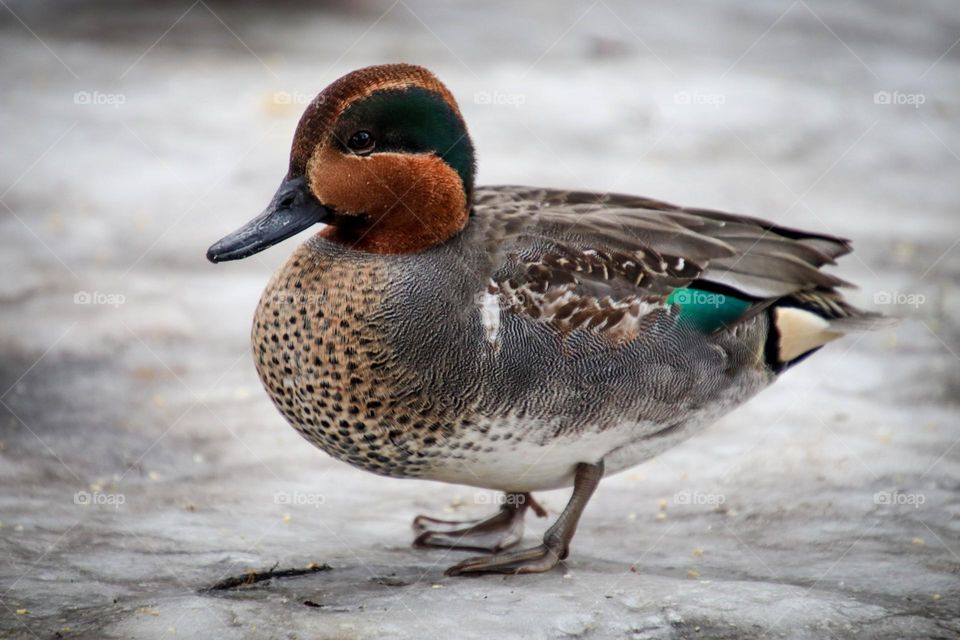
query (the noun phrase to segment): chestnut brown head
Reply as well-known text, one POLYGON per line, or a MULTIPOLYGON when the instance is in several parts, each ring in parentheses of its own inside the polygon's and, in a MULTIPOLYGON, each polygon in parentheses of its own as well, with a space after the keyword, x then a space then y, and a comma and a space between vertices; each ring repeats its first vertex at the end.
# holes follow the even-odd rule
POLYGON ((267 209, 247 225, 209 248, 208 258, 215 262, 247 257, 319 222, 329 224, 322 236, 361 251, 389 254, 420 252, 445 241, 465 227, 469 216, 475 169, 474 150, 454 97, 430 71, 415 65, 397 64, 362 68, 339 79, 322 91, 306 109, 295 132, 287 175, 267 209))

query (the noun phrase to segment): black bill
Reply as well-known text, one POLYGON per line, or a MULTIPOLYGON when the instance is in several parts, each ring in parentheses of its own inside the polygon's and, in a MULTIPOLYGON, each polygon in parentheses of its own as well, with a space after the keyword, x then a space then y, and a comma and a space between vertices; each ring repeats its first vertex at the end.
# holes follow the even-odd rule
POLYGON ((215 263, 246 258, 290 237, 317 223, 322 223, 332 218, 332 211, 318 202, 310 192, 304 176, 293 179, 285 179, 269 204, 261 214, 236 231, 219 240, 207 250, 207 259, 215 263))

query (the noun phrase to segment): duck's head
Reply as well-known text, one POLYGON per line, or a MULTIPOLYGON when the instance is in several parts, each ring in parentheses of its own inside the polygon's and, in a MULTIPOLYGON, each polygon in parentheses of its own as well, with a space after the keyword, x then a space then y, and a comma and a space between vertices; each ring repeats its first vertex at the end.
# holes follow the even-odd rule
POLYGON ((430 71, 414 65, 394 64, 364 68, 350 73, 331 84, 313 100, 302 115, 293 140, 288 172, 267 208, 245 226, 215 243, 208 251, 207 258, 214 262, 246 258, 319 222, 330 226, 321 233, 328 239, 358 250, 386 254, 415 253, 445 241, 466 226, 469 215, 475 166, 474 153, 462 116, 451 93, 430 71))

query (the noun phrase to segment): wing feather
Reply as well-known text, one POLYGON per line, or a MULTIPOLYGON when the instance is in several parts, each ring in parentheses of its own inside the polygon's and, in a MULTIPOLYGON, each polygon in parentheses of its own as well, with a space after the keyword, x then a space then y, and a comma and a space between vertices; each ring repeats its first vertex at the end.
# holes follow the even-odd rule
POLYGON ((676 289, 690 286, 723 289, 756 304, 768 305, 771 299, 812 291, 830 292, 850 284, 820 269, 852 250, 847 239, 780 226, 760 219, 705 209, 679 207, 668 203, 636 196, 505 186, 477 188, 473 221, 488 225, 489 253, 494 257, 489 292, 499 295, 509 308, 566 331, 589 329, 628 341, 649 324, 653 315, 671 311, 665 300, 676 289))

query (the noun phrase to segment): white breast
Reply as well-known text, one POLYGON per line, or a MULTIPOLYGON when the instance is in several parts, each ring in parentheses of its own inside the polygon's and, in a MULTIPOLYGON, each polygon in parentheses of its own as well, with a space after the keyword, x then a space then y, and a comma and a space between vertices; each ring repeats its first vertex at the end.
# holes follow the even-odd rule
POLYGON ((532 428, 541 433, 553 433, 552 425, 542 424, 533 425, 527 420, 521 424, 504 421, 477 426, 490 428, 486 435, 480 435, 480 429, 456 439, 460 446, 456 452, 463 455, 462 459, 447 458, 439 462, 427 477, 435 480, 505 491, 522 492, 553 489, 571 486, 576 466, 583 462, 595 463, 604 458, 607 473, 614 473, 650 457, 644 454, 644 439, 640 434, 650 434, 659 428, 649 423, 626 423, 616 428, 604 431, 565 435, 538 442, 531 439, 503 439, 503 435, 527 432, 532 428), (627 458, 605 459, 610 453, 630 446, 627 458), (473 445, 465 449, 467 442, 473 445))

